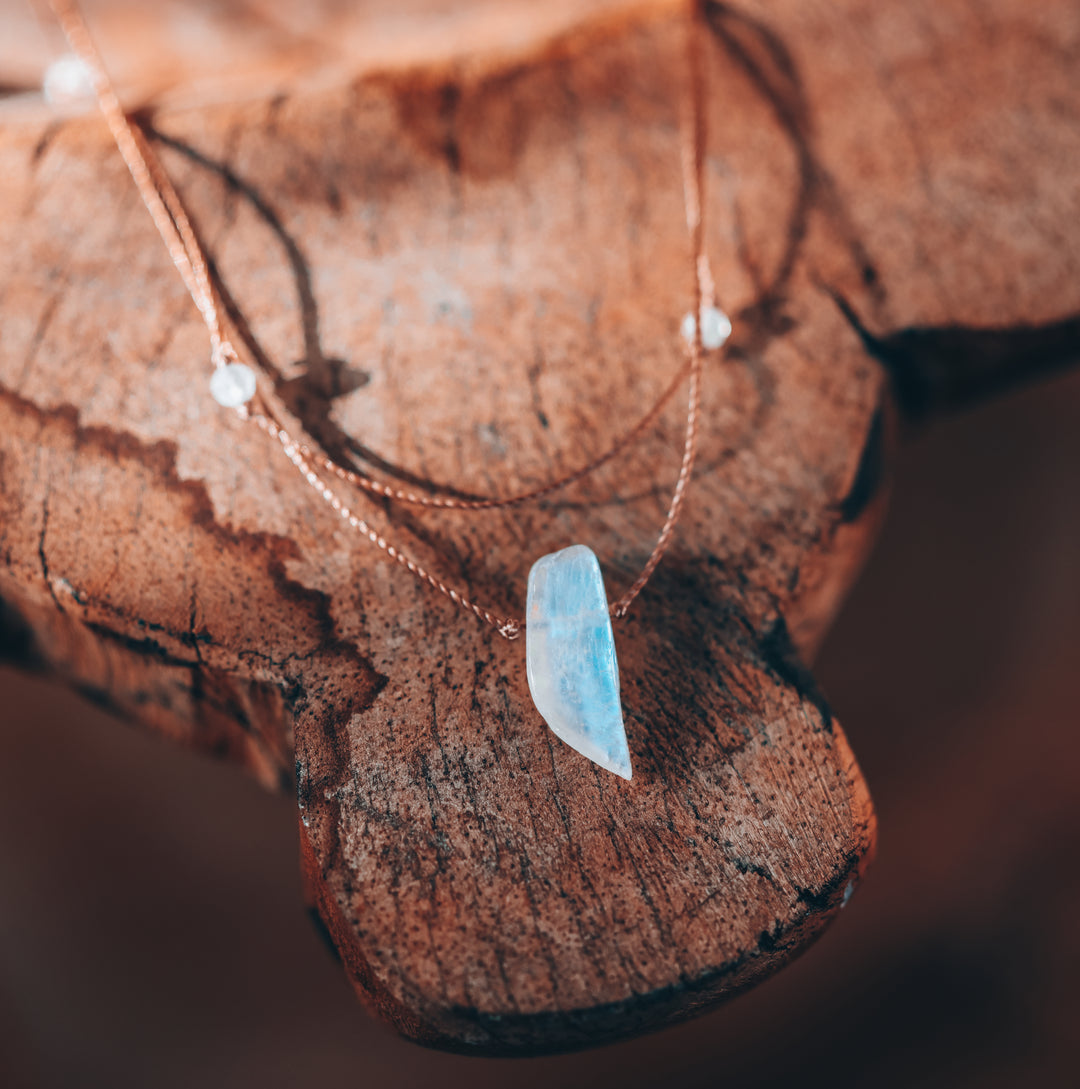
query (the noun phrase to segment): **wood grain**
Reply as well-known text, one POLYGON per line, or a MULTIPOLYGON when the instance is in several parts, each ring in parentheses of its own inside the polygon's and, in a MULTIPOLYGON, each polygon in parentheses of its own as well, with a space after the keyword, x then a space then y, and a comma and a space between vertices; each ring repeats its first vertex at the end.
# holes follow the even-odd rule
MULTIPOLYGON (((707 369, 702 456, 677 544, 617 636, 635 780, 627 785, 597 770, 549 735, 529 702, 521 653, 411 583, 343 530, 260 433, 219 412, 205 393, 205 333, 96 117, 50 115, 29 97, 9 105, 0 145, 0 593, 6 653, 60 675, 123 714, 191 745, 230 755, 272 785, 297 791, 306 888, 363 999, 414 1039, 452 1049, 505 1054, 586 1046, 681 1019, 766 976, 811 941, 843 905, 873 853, 876 826, 868 792, 848 745, 806 665, 856 573, 883 511, 898 411, 920 417, 1076 357, 1080 280, 1076 275, 1080 92, 1072 79, 1080 21, 1071 3, 802 4, 790 2, 707 7, 711 124, 708 193, 709 247, 721 297, 736 319, 730 350, 707 369)), ((192 211, 248 345, 304 426, 332 452, 402 480, 434 480, 481 492, 533 485, 604 448, 678 367, 677 328, 691 291, 677 154, 682 10, 657 3, 554 30, 527 13, 478 51, 401 48, 313 82, 311 52, 274 58, 285 78, 272 97, 148 104, 144 117, 192 211)), ((371 512, 420 557, 500 610, 519 611, 529 563, 552 548, 587 540, 617 594, 647 555, 677 469, 681 413, 674 407, 656 432, 616 468, 540 507, 480 516, 371 512)))

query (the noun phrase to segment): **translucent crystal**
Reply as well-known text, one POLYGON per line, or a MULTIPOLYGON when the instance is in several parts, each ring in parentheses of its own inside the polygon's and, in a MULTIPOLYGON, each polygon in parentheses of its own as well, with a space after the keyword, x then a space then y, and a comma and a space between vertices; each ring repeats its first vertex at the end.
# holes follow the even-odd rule
POLYGON ((532 567, 528 581, 526 621, 526 658, 528 683, 535 705, 551 730, 563 741, 605 769, 629 780, 632 773, 621 708, 618 667, 606 594, 598 560, 588 546, 576 545, 541 557, 532 567))
POLYGON ((256 390, 256 378, 251 368, 241 363, 232 363, 216 368, 211 376, 209 385, 211 394, 220 405, 227 408, 237 408, 251 400, 256 390))
MULTIPOLYGON (((731 334, 732 328, 730 320, 724 311, 714 306, 703 306, 702 311, 702 346, 707 350, 714 350, 722 346, 731 334)), ((695 321, 692 313, 686 313, 681 325, 681 333, 688 343, 692 342, 695 335, 695 321)))

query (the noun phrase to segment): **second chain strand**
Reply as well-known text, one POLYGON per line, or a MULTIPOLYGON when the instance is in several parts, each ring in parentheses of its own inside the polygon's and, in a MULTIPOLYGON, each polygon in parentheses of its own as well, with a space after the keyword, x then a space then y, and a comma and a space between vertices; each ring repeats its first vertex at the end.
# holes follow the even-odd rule
MULTIPOLYGON (((436 578, 352 513, 315 473, 310 463, 314 461, 346 482, 382 497, 427 507, 475 511, 515 505, 550 494, 589 475, 641 436, 689 373, 690 391, 683 459, 664 525, 645 567, 627 592, 610 608, 614 616, 622 617, 661 560, 677 520, 695 456, 702 348, 700 318, 707 297, 712 295, 711 277, 702 247, 700 186, 704 131, 701 61, 695 34, 696 5, 692 5, 687 41, 691 88, 691 140, 683 145, 682 161, 688 225, 693 240, 697 319, 689 348, 689 359, 647 413, 608 450, 565 476, 512 496, 470 500, 444 496, 421 496, 394 488, 342 466, 301 440, 293 440, 268 402, 264 413, 241 411, 282 442, 285 452, 309 485, 359 532, 416 576, 511 639, 519 634, 524 622, 491 613, 436 578)), ((92 71, 99 104, 139 191, 209 331, 215 365, 222 366, 238 359, 234 347, 221 329, 218 306, 206 271, 207 263, 181 199, 141 131, 126 116, 82 18, 73 0, 53 0, 54 9, 73 49, 92 71)))

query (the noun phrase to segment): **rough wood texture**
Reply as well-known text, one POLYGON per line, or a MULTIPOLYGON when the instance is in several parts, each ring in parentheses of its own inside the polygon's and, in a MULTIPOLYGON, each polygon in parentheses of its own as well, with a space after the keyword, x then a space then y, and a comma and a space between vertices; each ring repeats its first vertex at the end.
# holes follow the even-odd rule
MULTIPOLYGON (((362 997, 414 1039, 456 1049, 509 1053, 583 1046, 680 1019, 769 974, 813 939, 842 905, 873 852, 875 829, 868 788, 806 665, 851 581, 882 512, 897 405, 919 416, 1075 357, 1080 334, 1080 222, 1074 164, 1080 162, 1079 13, 1069 2, 784 3, 708 7, 712 131, 708 177, 709 247, 722 299, 737 317, 729 354, 708 367, 702 458, 676 547, 617 636, 635 781, 623 784, 553 740, 528 701, 520 647, 505 644, 351 539, 261 435, 219 412, 205 392, 206 335, 96 117, 57 118, 29 99, 10 100, 0 151, 0 592, 5 653, 56 673, 121 713, 195 746, 227 754, 298 797, 306 885, 362 997)), ((306 427, 334 452, 404 479, 428 478, 483 492, 537 483, 605 446, 677 366, 676 329, 691 292, 677 158, 680 10, 660 3, 561 32, 528 11, 465 58, 469 13, 422 57, 388 32, 381 70, 338 63, 314 86, 313 42, 271 99, 172 102, 148 118, 208 244, 250 346, 306 427)), ((678 410, 620 466, 544 507, 481 517, 377 512, 414 551, 500 609, 518 611, 534 556, 580 539, 596 549, 616 592, 646 557, 676 469, 680 421, 678 410)))

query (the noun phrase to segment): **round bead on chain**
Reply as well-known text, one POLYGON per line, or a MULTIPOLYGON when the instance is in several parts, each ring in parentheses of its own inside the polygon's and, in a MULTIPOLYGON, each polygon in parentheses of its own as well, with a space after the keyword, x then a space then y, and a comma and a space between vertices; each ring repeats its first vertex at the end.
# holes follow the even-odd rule
POLYGON ((45 72, 43 80, 43 93, 46 100, 50 105, 62 105, 92 98, 94 94, 94 82, 92 70, 82 59, 73 54, 65 54, 51 63, 45 72))
POLYGON ((238 408, 251 400, 256 392, 256 378, 252 369, 243 363, 236 362, 215 368, 209 383, 211 395, 222 406, 228 408, 238 408))
MULTIPOLYGON (((702 347, 707 350, 719 349, 728 339, 732 331, 731 321, 724 311, 714 306, 703 306, 701 311, 702 321, 702 347)), ((689 344, 694 340, 696 323, 692 313, 686 313, 681 325, 681 333, 689 344)))

